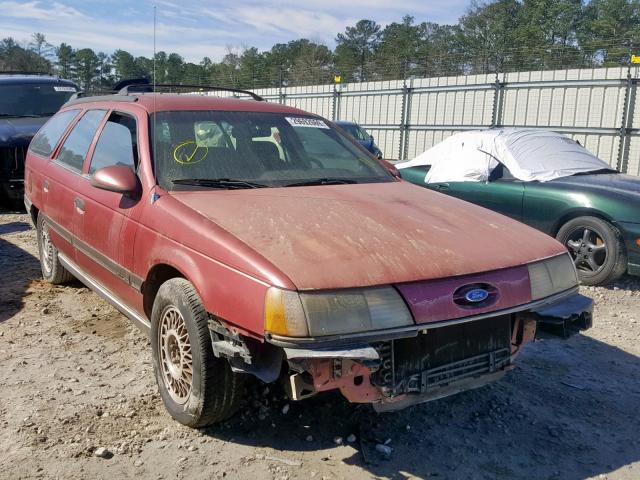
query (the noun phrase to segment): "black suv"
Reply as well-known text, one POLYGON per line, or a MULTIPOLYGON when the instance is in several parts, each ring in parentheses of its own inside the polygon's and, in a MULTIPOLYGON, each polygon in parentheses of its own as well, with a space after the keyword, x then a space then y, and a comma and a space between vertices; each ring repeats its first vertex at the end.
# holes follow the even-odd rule
POLYGON ((13 207, 21 205, 23 200, 24 168, 25 155, 30 141, 39 129, 78 89, 77 85, 71 81, 48 75, 5 73, 0 73, 0 200, 13 207))

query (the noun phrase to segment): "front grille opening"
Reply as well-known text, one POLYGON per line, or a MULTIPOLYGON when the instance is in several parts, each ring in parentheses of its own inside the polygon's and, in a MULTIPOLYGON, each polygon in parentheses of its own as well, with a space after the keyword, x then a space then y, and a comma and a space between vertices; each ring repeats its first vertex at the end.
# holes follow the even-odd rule
POLYGON ((375 345, 381 358, 380 368, 372 376, 372 382, 377 386, 389 397, 404 394, 424 394, 464 379, 475 378, 502 370, 510 364, 511 352, 511 317, 507 315, 445 327, 432 329, 425 334, 412 338, 388 341, 375 345))
POLYGON ((0 177, 3 181, 21 179, 24 177, 24 171, 25 159, 27 150, 27 146, 19 146, 17 147, 8 147, 0 148, 0 177))

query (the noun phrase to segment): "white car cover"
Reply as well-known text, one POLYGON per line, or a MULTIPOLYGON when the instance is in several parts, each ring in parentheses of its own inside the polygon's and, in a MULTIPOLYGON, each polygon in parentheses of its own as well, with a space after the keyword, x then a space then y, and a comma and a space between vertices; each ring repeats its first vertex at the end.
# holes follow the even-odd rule
POLYGON ((523 181, 537 181, 544 182, 578 173, 612 168, 592 154, 572 139, 554 132, 530 129, 492 129, 490 130, 464 132, 453 135, 410 161, 396 164, 396 168, 400 169, 415 166, 432 165, 425 179, 426 183, 477 181, 488 181, 491 171, 500 163, 506 166, 514 177, 523 181))

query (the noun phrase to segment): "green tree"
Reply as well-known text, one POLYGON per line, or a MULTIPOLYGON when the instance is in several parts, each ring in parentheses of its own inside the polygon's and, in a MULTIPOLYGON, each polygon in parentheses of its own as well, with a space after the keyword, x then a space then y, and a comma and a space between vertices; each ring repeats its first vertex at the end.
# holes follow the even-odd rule
POLYGON ((457 29, 458 33, 457 37, 458 47, 462 53, 465 73, 486 73, 501 70, 512 61, 517 51, 521 46, 521 42, 516 33, 518 27, 517 22, 521 5, 517 0, 498 0, 491 3, 481 4, 474 4, 465 15, 461 17, 457 29))
POLYGON ((178 84, 182 82, 184 73, 184 60, 179 54, 175 53, 170 53, 167 58, 166 67, 166 79, 168 83, 178 84))
POLYGON ((8 37, 0 41, 0 69, 7 71, 42 72, 51 72, 51 62, 32 51, 22 47, 12 38, 8 37))
POLYGON ((118 49, 112 54, 112 61, 115 71, 116 79, 120 80, 130 78, 137 78, 140 73, 136 65, 134 57, 128 52, 118 49))
POLYGON ((581 61, 577 43, 577 31, 582 15, 582 0, 524 0, 520 9, 515 34, 520 41, 523 49, 512 62, 512 69, 537 69, 570 67, 578 65, 581 61))
POLYGON ((75 52, 72 47, 65 43, 61 43, 58 47, 55 48, 56 64, 59 76, 68 79, 75 79, 74 60, 75 52))
POLYGON ((578 34, 581 46, 586 50, 586 54, 596 61, 600 58, 600 63, 605 66, 613 66, 627 63, 629 59, 629 54, 640 49, 640 2, 636 0, 592 0, 585 8, 583 24, 578 34))
POLYGON ((394 22, 387 25, 382 32, 380 41, 375 52, 376 70, 380 77, 392 79, 403 78, 413 73, 417 66, 421 50, 427 42, 426 35, 426 24, 416 25, 414 17, 407 15, 403 17, 401 24, 394 22))
POLYGON ((381 27, 375 21, 363 19, 357 22, 355 26, 347 27, 344 33, 339 33, 336 38, 336 58, 337 70, 345 75, 361 82, 368 80, 370 72, 368 64, 372 57, 381 37, 381 27))
POLYGON ((112 65, 110 56, 103 52, 99 52, 97 55, 98 61, 98 77, 96 86, 100 89, 105 89, 113 84, 112 65))
POLYGON ((40 57, 48 59, 53 56, 54 52, 54 48, 46 39, 45 35, 41 33, 33 33, 31 42, 29 46, 33 52, 40 57))
POLYGON ((93 50, 89 48, 85 48, 77 51, 74 56, 74 68, 81 85, 84 89, 89 90, 95 86, 94 81, 98 78, 100 71, 100 60, 93 50))

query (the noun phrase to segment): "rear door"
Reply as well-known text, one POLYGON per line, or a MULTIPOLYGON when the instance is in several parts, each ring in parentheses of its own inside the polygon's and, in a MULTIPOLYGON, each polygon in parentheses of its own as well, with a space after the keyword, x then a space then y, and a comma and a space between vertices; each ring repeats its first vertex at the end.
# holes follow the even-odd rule
MULTIPOLYGON (((102 110, 92 110, 84 113, 70 131, 52 160, 46 164, 40 177, 42 197, 39 203, 43 212, 46 216, 51 227, 51 237, 58 250, 71 259, 75 259, 75 252, 73 241, 76 230, 77 206, 75 190, 81 175, 84 160, 100 123, 106 112, 102 110)), ((47 142, 46 138, 35 138, 33 149, 44 148, 42 142, 47 142)), ((78 114, 76 110, 70 116, 78 114)))
POLYGON ((135 221, 140 213, 141 199, 96 188, 91 185, 91 177, 99 169, 110 166, 126 166, 136 172, 139 164, 138 137, 138 121, 135 114, 111 110, 99 134, 98 138, 85 166, 84 174, 76 187, 83 210, 78 232, 77 257, 78 265, 90 276, 130 305, 134 306, 140 283, 130 277, 127 258, 133 247, 135 231, 135 221))

